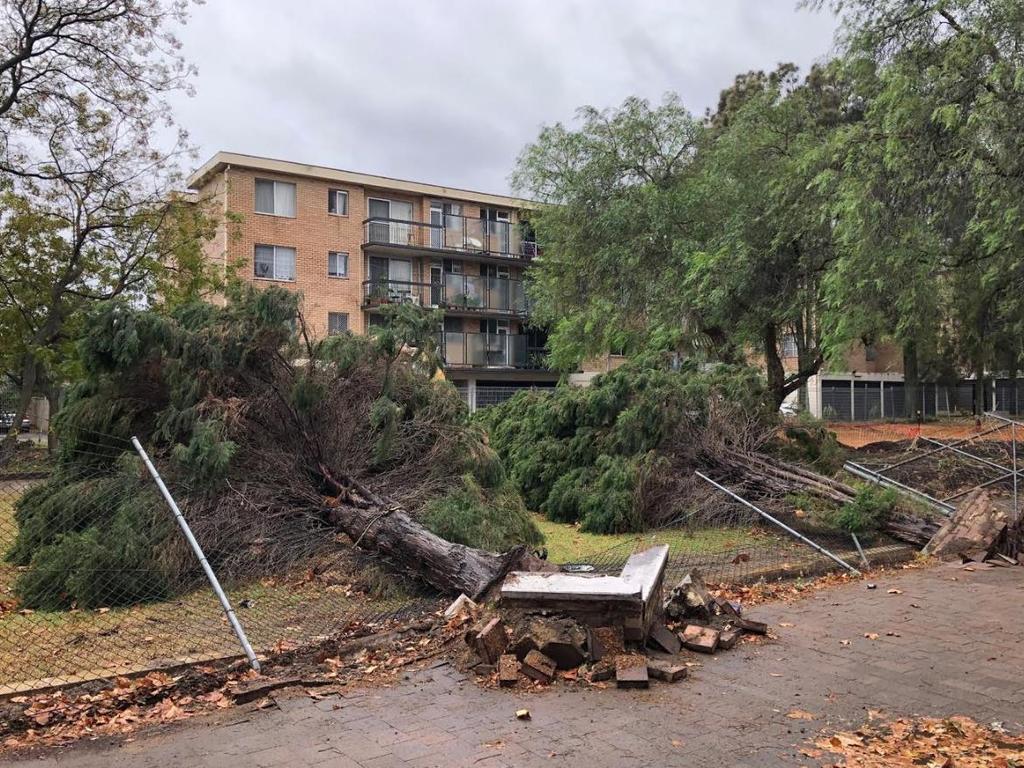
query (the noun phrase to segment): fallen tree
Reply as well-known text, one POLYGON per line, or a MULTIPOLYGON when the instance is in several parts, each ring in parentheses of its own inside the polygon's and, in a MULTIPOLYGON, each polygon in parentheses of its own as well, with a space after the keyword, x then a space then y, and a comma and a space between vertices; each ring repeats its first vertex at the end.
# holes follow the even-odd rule
POLYGON ((334 546, 339 529, 358 547, 378 554, 392 569, 414 576, 442 592, 480 594, 511 568, 530 568, 529 547, 543 540, 516 494, 506 495, 488 538, 507 552, 500 554, 441 539, 417 519, 430 502, 443 498, 466 518, 488 514, 490 503, 507 489, 502 464, 451 385, 435 379, 434 331, 438 317, 413 306, 395 307, 372 337, 345 334, 315 341, 305 330, 295 293, 235 286, 227 305, 191 304, 168 316, 113 303, 94 318, 81 349, 86 378, 71 394, 56 426, 63 446, 53 478, 25 495, 16 511, 20 531, 7 559, 26 568, 15 588, 25 605, 51 607, 109 605, 177 594, 193 583, 199 571, 127 441, 135 434, 149 449, 221 579, 279 574, 334 546), (145 584, 129 582, 132 573, 159 574, 145 584))
MULTIPOLYGON (((792 496, 811 496, 830 507, 863 504, 865 492, 799 464, 779 458, 783 447, 791 451, 796 447, 779 434, 778 417, 767 396, 761 374, 749 367, 724 365, 709 369, 686 363, 676 369, 659 360, 636 360, 614 371, 597 376, 589 388, 559 387, 552 391, 525 392, 478 415, 528 505, 554 520, 579 523, 584 530, 603 533, 643 530, 684 520, 713 524, 735 519, 734 507, 693 475, 699 469, 756 502, 783 501, 792 496)), ((877 522, 882 529, 902 539, 923 546, 939 525, 891 503, 877 522)))

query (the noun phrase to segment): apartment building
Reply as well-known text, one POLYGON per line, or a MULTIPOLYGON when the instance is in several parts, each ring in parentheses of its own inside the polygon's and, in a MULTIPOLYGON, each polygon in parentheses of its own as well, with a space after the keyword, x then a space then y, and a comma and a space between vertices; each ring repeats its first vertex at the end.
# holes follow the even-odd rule
POLYGON ((217 238, 207 246, 210 258, 256 284, 277 284, 303 293, 303 315, 316 336, 347 331, 363 333, 382 320, 382 308, 399 302, 444 310, 444 318, 438 336, 444 371, 473 409, 504 400, 521 387, 553 385, 558 376, 544 368, 546 333, 529 325, 529 308, 524 289, 524 272, 538 252, 526 219, 527 202, 516 198, 220 151, 187 179, 196 196, 239 222, 222 225, 217 238))

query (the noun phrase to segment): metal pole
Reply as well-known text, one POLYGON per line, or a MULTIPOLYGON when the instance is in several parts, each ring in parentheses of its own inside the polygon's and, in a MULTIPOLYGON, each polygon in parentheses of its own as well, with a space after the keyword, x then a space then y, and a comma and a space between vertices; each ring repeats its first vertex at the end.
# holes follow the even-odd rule
POLYGON ((1019 519, 1018 494, 1017 452, 1016 445, 1015 429, 1016 423, 1011 421, 1012 466, 1013 466, 1013 505, 1015 524, 1019 519))
POLYGON ((858 552, 862 562, 865 568, 870 568, 870 564, 868 560, 856 534, 852 533, 851 532, 851 536, 854 543, 858 552))
POLYGON ((206 557, 178 506, 137 437, 133 436, 131 441, 157 485, 164 499, 173 513, 189 544, 199 561, 251 666, 253 670, 260 672, 260 664, 231 605, 206 557))
POLYGON ((750 502, 744 499, 729 489, 721 485, 697 470, 696 475, 730 496, 791 535, 830 559, 857 576, 861 575, 860 571, 851 566, 836 555, 762 510, 750 502))
POLYGON ((952 505, 934 498, 927 494, 853 462, 847 462, 843 464, 843 469, 861 478, 884 486, 891 487, 904 493, 915 497, 919 500, 931 506, 944 515, 951 516, 956 508, 952 505))

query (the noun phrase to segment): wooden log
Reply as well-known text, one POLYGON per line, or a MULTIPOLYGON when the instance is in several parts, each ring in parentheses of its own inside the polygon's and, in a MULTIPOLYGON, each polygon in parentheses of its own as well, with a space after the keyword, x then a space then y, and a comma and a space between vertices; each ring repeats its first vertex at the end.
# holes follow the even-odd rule
POLYGON ((554 566, 531 555, 525 546, 520 545, 503 554, 490 552, 447 541, 428 530, 398 504, 379 496, 355 479, 342 476, 336 478, 325 465, 321 464, 318 469, 324 479, 338 494, 326 511, 328 521, 345 532, 357 546, 372 550, 385 559, 391 567, 420 579, 444 593, 455 594, 464 593, 476 601, 512 570, 550 570, 554 566))
POLYGON ((980 561, 992 554, 1000 537, 1007 528, 1007 515, 1005 511, 994 505, 987 491, 979 489, 971 493, 957 509, 955 513, 942 527, 925 547, 924 552, 938 557, 977 552, 981 552, 980 561))

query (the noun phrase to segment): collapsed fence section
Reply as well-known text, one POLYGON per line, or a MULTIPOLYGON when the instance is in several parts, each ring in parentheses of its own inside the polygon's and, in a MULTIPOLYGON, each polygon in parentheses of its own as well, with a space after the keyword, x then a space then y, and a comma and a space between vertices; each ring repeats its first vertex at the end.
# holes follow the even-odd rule
POLYGON ((1020 464, 1018 440, 1024 435, 1024 423, 993 413, 987 413, 973 424, 933 424, 920 426, 909 432, 906 427, 873 428, 874 441, 865 443, 845 468, 863 480, 894 489, 907 497, 948 515, 974 491, 985 488, 994 503, 1006 511, 1009 522, 1007 539, 1008 551, 1017 555, 1024 547, 1024 515, 1020 495, 1024 469, 1020 464))
MULTIPOLYGON (((0 695, 245 655, 225 611, 159 489, 130 442, 107 435, 76 438, 74 462, 63 462, 59 475, 21 472, 0 479, 0 695)), ((322 641, 344 631, 371 630, 396 618, 436 610, 437 601, 388 576, 355 552, 346 537, 311 524, 294 526, 289 542, 274 541, 267 531, 239 519, 215 531, 201 525, 195 533, 256 655, 282 652, 322 641)))

